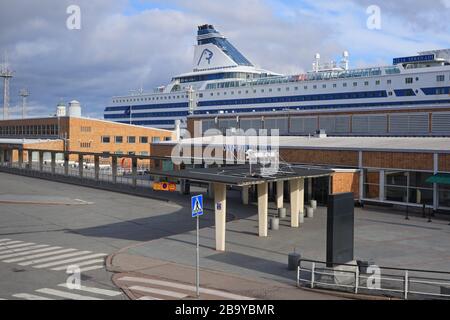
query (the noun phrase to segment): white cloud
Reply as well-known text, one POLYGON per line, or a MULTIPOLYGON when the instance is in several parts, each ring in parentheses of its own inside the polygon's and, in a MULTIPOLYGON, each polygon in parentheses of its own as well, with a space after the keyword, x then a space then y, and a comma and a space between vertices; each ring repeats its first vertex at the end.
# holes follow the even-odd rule
POLYGON ((0 1, 0 52, 7 49, 16 72, 11 91, 13 103, 21 103, 17 93, 20 88, 27 87, 31 91, 30 104, 34 113, 51 113, 61 98, 66 101, 76 98, 84 104, 86 114, 102 116, 103 110, 112 95, 122 95, 143 85, 147 90, 170 81, 171 76, 190 71, 197 24, 212 23, 252 61, 260 67, 283 73, 297 73, 309 70, 315 53, 319 51, 324 59, 337 58, 342 50, 349 49, 352 54, 352 64, 359 66, 377 63, 388 63, 393 55, 412 54, 419 50, 450 46, 448 18, 449 0, 442 0, 431 6, 426 0, 390 1, 355 0, 347 1, 315 0, 288 1, 278 0, 229 0, 225 1, 203 0, 187 1, 179 0, 159 1, 141 0, 139 4, 148 5, 146 10, 129 10, 129 0, 46 0, 34 1, 19 0, 12 2, 0 1), (82 30, 70 31, 65 28, 66 8, 69 4, 79 4, 82 11, 82 30), (366 7, 374 2, 381 7, 383 22, 381 31, 371 31, 366 28, 366 7))

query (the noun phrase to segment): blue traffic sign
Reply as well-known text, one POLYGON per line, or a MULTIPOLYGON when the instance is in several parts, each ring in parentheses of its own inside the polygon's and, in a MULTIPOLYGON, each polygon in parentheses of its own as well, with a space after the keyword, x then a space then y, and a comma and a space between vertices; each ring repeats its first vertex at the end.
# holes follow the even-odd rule
POLYGON ((194 218, 198 216, 200 216, 204 214, 203 209, 203 195, 199 195, 197 196, 193 196, 191 199, 191 203, 192 217, 194 218))

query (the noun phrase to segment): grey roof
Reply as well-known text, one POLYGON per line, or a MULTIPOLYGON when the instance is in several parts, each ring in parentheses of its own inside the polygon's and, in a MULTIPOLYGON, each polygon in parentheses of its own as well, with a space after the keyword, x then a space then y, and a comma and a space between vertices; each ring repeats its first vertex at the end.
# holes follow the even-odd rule
MULTIPOLYGON (((279 143, 280 148, 331 150, 376 151, 424 152, 430 152, 450 153, 450 137, 329 137, 323 138, 299 136, 279 136, 279 143)), ((183 140, 183 143, 198 145, 201 143, 204 145, 230 145, 235 144, 236 137, 211 136, 209 137, 203 137, 202 141, 198 138, 183 140)), ((244 141, 249 137, 245 137, 240 141, 244 141)), ((166 144, 165 142, 160 144, 166 144)))
POLYGON ((250 167, 248 166, 240 166, 216 168, 195 168, 178 171, 152 171, 151 175, 166 177, 191 180, 193 181, 208 182, 212 182, 238 186, 246 186, 260 184, 267 182, 286 181, 301 178, 306 178, 330 176, 335 171, 321 169, 311 168, 300 166, 280 166, 279 172, 272 176, 265 177, 256 173, 260 171, 260 167, 253 166, 252 171, 254 174, 250 174, 250 167))

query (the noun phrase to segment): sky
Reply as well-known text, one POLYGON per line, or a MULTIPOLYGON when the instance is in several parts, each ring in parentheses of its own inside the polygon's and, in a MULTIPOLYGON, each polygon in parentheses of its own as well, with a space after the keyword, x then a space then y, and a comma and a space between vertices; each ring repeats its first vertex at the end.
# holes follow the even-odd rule
POLYGON ((81 101, 84 116, 102 118, 104 109, 113 96, 126 95, 141 88, 149 92, 155 87, 167 84, 174 75, 191 71, 197 26, 205 23, 212 24, 234 44, 256 66, 283 74, 296 74, 310 71, 315 54, 320 53, 323 61, 338 60, 344 50, 350 51, 350 67, 359 67, 391 64, 394 57, 414 55, 419 51, 450 48, 450 0, 226 0, 13 0, 0 0, 0 56, 6 55, 15 75, 11 82, 11 118, 21 117, 19 90, 24 87, 29 90, 28 111, 29 116, 47 116, 55 113, 56 105, 60 102, 67 103, 74 99, 81 101), (80 29, 67 29, 67 21, 71 16, 66 8, 76 4, 80 9, 80 29), (373 6, 379 9, 379 19, 374 15, 373 6))

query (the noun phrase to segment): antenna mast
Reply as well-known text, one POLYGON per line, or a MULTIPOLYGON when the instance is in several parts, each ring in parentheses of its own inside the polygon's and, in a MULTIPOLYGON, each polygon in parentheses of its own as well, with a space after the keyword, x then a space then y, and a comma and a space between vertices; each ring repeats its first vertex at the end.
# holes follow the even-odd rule
POLYGON ((4 82, 3 101, 3 120, 7 120, 9 116, 9 103, 10 99, 9 90, 9 84, 10 80, 13 76, 13 72, 9 67, 8 58, 7 60, 7 55, 5 52, 4 61, 4 62, 0 70, 0 77, 3 78, 4 82))
POLYGON ((27 89, 21 89, 19 92, 19 94, 22 98, 22 119, 25 119, 26 117, 26 111, 27 97, 30 95, 27 89))

